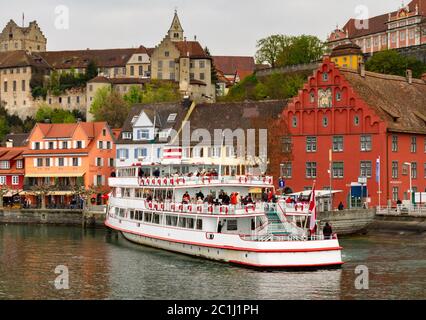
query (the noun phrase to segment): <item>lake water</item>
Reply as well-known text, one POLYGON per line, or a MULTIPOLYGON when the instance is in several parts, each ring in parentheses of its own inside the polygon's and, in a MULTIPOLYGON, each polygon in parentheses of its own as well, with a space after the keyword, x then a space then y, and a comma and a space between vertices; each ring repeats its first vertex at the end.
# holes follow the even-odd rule
POLYGON ((373 234, 342 239, 341 243, 344 248, 344 259, 346 263, 342 269, 304 272, 264 272, 227 265, 136 245, 128 242, 116 233, 109 233, 102 229, 91 230, 69 227, 45 226, 0 225, 0 299, 156 299, 215 300, 248 299, 252 300, 315 299, 426 299, 426 235, 400 234, 373 234), (369 270, 369 290, 359 290, 355 289, 355 267, 365 265, 369 270), (56 278, 55 269, 60 264, 69 269, 69 290, 56 290, 54 284, 56 278))

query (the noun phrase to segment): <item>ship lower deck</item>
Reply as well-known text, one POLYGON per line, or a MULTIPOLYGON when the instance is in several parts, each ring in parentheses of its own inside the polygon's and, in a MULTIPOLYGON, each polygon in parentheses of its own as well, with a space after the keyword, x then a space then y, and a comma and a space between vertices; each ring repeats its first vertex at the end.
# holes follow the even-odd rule
POLYGON ((338 267, 342 265, 341 250, 337 239, 314 241, 249 241, 238 235, 199 232, 141 224, 135 224, 110 217, 106 223, 107 226, 122 233, 127 240, 138 244, 192 256, 254 268, 275 268, 286 269, 325 268, 338 267))

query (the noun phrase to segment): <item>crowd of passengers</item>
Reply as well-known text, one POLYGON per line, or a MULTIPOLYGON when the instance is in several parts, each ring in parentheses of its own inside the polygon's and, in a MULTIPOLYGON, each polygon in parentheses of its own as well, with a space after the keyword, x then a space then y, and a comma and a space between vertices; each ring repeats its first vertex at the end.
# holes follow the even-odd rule
MULTIPOLYGON (((232 205, 235 206, 240 205, 247 206, 245 205, 255 204, 255 202, 250 194, 244 196, 239 194, 238 192, 234 192, 229 195, 228 193, 223 190, 220 191, 218 197, 216 197, 212 193, 208 195, 206 197, 200 189, 195 195, 191 196, 187 190, 183 195, 181 203, 184 204, 205 204, 219 206, 223 205, 226 206, 232 205)), ((277 198, 273 190, 272 189, 266 190, 262 193, 262 202, 275 203, 277 202, 277 198)), ((148 194, 146 200, 149 202, 153 201, 153 197, 152 194, 148 194)), ((162 203, 164 199, 158 196, 155 200, 162 203)))
MULTIPOLYGON (((175 177, 175 178, 184 176, 191 177, 218 177, 218 173, 216 169, 206 170, 202 169, 204 170, 199 170, 196 172, 191 172, 185 175, 184 175, 177 171, 174 174, 170 175, 162 175, 165 177, 170 178, 175 177)), ((138 177, 141 178, 147 178, 151 177, 150 172, 145 172, 142 168, 138 168, 138 177)), ((153 171, 152 176, 158 179, 161 175, 161 171, 157 168, 153 171)))

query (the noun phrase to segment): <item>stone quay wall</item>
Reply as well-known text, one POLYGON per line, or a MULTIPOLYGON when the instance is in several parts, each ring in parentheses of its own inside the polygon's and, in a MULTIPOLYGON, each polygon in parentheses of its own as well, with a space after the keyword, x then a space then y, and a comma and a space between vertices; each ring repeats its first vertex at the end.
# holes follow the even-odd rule
POLYGON ((41 224, 64 225, 76 225, 86 227, 95 227, 104 225, 105 217, 105 213, 101 212, 95 212, 79 210, 73 210, 29 209, 14 210, 10 209, 0 209, 0 224, 41 224))
POLYGON ((359 234, 366 233, 369 226, 373 223, 375 216, 375 210, 365 210, 348 210, 328 212, 321 212, 318 217, 321 222, 321 228, 323 228, 328 221, 332 227, 334 232, 340 235, 346 235, 359 234))

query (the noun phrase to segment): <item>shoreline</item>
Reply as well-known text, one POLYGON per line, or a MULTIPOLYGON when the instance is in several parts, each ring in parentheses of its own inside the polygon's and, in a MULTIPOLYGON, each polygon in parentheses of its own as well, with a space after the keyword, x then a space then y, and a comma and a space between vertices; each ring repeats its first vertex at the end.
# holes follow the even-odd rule
MULTIPOLYGON (((80 226, 86 228, 99 228, 104 227, 105 215, 103 212, 94 212, 79 210, 63 210, 57 209, 53 210, 49 209, 44 210, 40 209, 26 209, 22 210, 4 209, 0 209, 0 225, 15 224, 40 225, 74 226, 80 226)), ((414 233, 426 233, 426 217, 400 216, 391 216, 375 215, 373 222, 366 227, 366 233, 376 232, 391 233, 409 232, 414 233)), ((339 237, 349 237, 353 235, 361 235, 365 232, 359 232, 351 234, 343 234, 339 237)))

